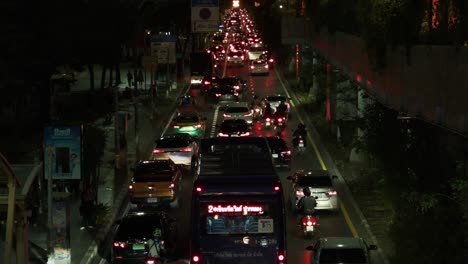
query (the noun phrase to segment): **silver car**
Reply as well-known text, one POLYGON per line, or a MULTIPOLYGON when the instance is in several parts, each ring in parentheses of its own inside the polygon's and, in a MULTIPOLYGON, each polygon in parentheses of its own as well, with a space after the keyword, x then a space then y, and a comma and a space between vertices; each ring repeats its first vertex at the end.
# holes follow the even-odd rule
POLYGON ((339 202, 338 195, 333 182, 338 177, 334 175, 330 175, 328 171, 324 170, 307 171, 303 170, 297 170, 293 176, 288 176, 287 179, 291 181, 291 192, 290 194, 291 206, 294 211, 300 198, 304 196, 302 188, 309 187, 312 196, 316 197, 317 205, 315 209, 320 210, 339 210, 339 202))
POLYGON ((311 255, 311 264, 317 264, 325 263, 329 264, 350 263, 363 264, 367 264, 371 263, 371 250, 377 250, 377 245, 370 245, 363 239, 359 237, 324 237, 317 240, 317 242, 306 247, 306 250, 314 251, 311 255))
POLYGON ((260 60, 255 60, 251 61, 249 69, 251 75, 259 74, 264 75, 268 75, 269 73, 269 66, 267 61, 259 59, 260 60))
POLYGON ((250 110, 249 103, 245 102, 234 102, 226 105, 223 116, 224 120, 237 119, 243 119, 250 125, 254 124, 253 123, 253 112, 251 108, 250 110))

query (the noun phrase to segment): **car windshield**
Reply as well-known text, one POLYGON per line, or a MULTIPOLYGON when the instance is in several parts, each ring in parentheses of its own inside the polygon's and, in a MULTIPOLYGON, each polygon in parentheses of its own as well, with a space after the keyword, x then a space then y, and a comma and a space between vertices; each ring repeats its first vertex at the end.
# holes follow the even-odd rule
POLYGON ((199 120, 197 116, 181 115, 183 116, 179 116, 176 118, 176 122, 183 123, 194 123, 199 121, 199 120))
POLYGON ((230 56, 238 56, 238 57, 242 56, 242 52, 236 51, 237 52, 231 51, 229 55, 230 56))
POLYGON ((261 52, 263 51, 263 47, 257 46, 259 47, 255 46, 250 48, 249 47, 249 52, 261 52))
POLYGON ((286 101, 286 98, 283 96, 268 96, 267 99, 267 101, 271 102, 278 101, 286 101))
POLYGON ((145 238, 149 238, 153 233, 156 228, 161 227, 160 225, 159 216, 155 215, 149 216, 133 216, 125 218, 122 220, 117 232, 116 237, 125 239, 132 238, 138 238, 142 239, 145 238))
POLYGON ((135 174, 133 178, 133 181, 136 182, 168 182, 172 181, 172 174, 170 173, 146 172, 148 173, 140 174, 135 174))
POLYGON ((242 113, 249 112, 249 109, 246 107, 229 107, 224 111, 227 113, 242 113))
POLYGON ((359 249, 322 249, 320 253, 320 263, 367 263, 363 250, 359 249))
POLYGON ((258 65, 262 65, 266 63, 265 61, 261 60, 256 60, 258 61, 253 61, 253 64, 258 65))
POLYGON ((189 143, 185 140, 181 138, 163 138, 156 141, 156 148, 176 148, 185 147, 189 145, 189 143))
POLYGON ((227 120, 223 122, 221 126, 222 126, 222 129, 233 130, 247 130, 248 128, 247 124, 244 120, 244 122, 241 122, 241 120, 227 120))
POLYGON ((330 177, 310 177, 304 176, 306 177, 299 177, 297 181, 297 185, 301 186, 318 187, 328 187, 332 186, 332 182, 330 177))

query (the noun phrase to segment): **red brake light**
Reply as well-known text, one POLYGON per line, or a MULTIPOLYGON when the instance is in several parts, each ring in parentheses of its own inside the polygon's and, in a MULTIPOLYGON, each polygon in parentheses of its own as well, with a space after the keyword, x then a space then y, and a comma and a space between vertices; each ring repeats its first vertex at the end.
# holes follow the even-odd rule
POLYGON ((231 117, 231 115, 229 114, 224 113, 223 116, 226 117, 231 117))
POLYGON ((180 127, 181 126, 177 125, 172 126, 177 129, 180 128, 180 127))
POLYGON ((266 121, 269 122, 270 120, 270 118, 266 118, 266 121))
POLYGON ((249 67, 252 69, 254 69, 254 66, 249 67))
POLYGON ((277 122, 282 122, 284 120, 281 118, 276 119, 279 121, 277 122))
POLYGON ((198 263, 200 260, 199 256, 195 255, 192 257, 192 261, 195 263, 198 263))
POLYGON ((209 85, 211 83, 209 81, 205 81, 204 83, 205 85, 209 85))
POLYGON ((330 191, 325 193, 327 194, 325 195, 332 196, 336 196, 337 195, 337 191, 330 191))
POLYGON ((171 183, 169 186, 169 188, 174 188, 175 187, 174 183, 171 183))
POLYGON ((281 154, 286 155, 291 155, 291 151, 289 150, 287 151, 282 151, 281 154))
POLYGON ((159 149, 155 149, 154 148, 153 153, 163 153, 166 151, 159 149))
POLYGON ((245 132, 247 133, 241 133, 240 136, 249 136, 250 134, 250 132, 245 132))
POLYGON ((128 188, 129 190, 133 190, 133 185, 129 185, 128 188))
POLYGON ((196 187, 195 191, 196 190, 198 192, 202 192, 203 191, 202 187, 196 187))
POLYGON ((191 152, 192 150, 192 148, 188 147, 189 148, 184 148, 180 149, 180 152, 191 152))
POLYGON ((284 261, 285 260, 285 256, 282 254, 278 254, 277 259, 278 257, 278 261, 284 261))
POLYGON ((305 226, 316 226, 317 224, 317 219, 314 217, 303 217, 302 220, 302 225, 305 226))
POLYGON ((272 188, 276 191, 279 191, 280 190, 280 186, 275 186, 272 188))
POLYGON ((121 242, 114 242, 113 245, 115 247, 125 248, 127 247, 127 243, 121 242))
POLYGON ((152 257, 147 257, 145 263, 148 264, 155 264, 156 262, 156 258, 152 257))

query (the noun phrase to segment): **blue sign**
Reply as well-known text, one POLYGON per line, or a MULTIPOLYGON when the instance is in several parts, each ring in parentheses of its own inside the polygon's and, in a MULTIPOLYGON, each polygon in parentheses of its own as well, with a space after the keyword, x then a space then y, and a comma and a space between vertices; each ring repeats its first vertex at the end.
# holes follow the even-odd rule
POLYGON ((192 7, 198 6, 209 7, 215 7, 219 6, 219 0, 192 0, 192 7))
POLYGON ((81 127, 79 126, 68 127, 62 126, 50 126, 44 128, 44 175, 46 179, 51 175, 53 179, 59 179, 63 180, 68 179, 81 179, 81 159, 82 155, 81 148, 81 127))

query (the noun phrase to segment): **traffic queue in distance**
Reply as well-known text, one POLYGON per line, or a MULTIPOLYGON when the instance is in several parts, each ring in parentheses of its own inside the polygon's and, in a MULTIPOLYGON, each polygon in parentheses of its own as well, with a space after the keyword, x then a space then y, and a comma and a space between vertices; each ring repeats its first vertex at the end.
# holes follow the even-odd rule
POLYGON ((177 219, 170 216, 170 212, 179 208, 182 189, 183 171, 191 171, 188 175, 193 176, 191 193, 189 251, 190 263, 227 263, 284 264, 288 262, 287 251, 287 224, 285 210, 297 215, 297 226, 306 239, 317 238, 316 242, 305 248, 314 252, 311 263, 369 263, 368 250, 377 249, 360 238, 318 238, 316 234, 319 223, 317 212, 321 210, 339 211, 339 197, 334 184, 338 177, 325 170, 296 170, 287 177, 289 186, 283 188, 277 171, 283 168, 290 172, 293 153, 300 155, 306 151, 308 134, 305 125, 300 124, 293 134, 292 150, 284 139, 283 133, 292 114, 290 98, 283 94, 269 94, 262 98, 247 93, 247 82, 238 76, 219 76, 220 69, 224 67, 247 67, 250 75, 269 75, 269 71, 275 67, 275 59, 255 28, 255 24, 245 9, 233 8, 224 18, 221 30, 213 34, 206 49, 191 53, 190 59, 190 83, 189 92, 178 99, 176 112, 165 133, 156 140, 149 159, 140 161, 133 169, 133 177, 128 187, 130 210, 123 218, 117 221, 111 259, 113 263, 165 263, 173 258, 176 247, 177 219), (207 119, 190 90, 199 90, 199 96, 204 97, 205 106, 215 105, 221 114, 220 124, 216 124, 212 139, 207 137, 207 119), (268 131, 271 135, 263 136, 252 128, 258 124, 263 132, 268 131))

